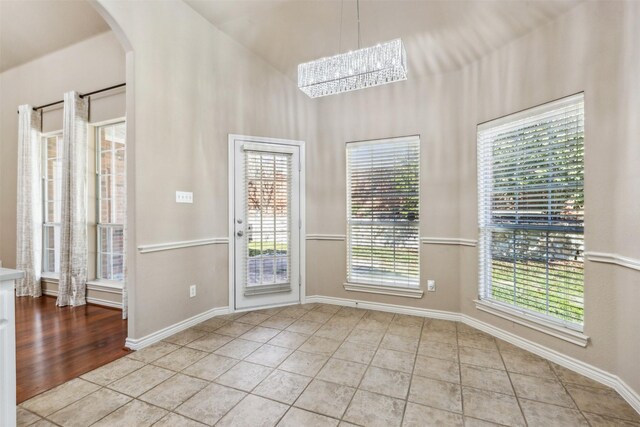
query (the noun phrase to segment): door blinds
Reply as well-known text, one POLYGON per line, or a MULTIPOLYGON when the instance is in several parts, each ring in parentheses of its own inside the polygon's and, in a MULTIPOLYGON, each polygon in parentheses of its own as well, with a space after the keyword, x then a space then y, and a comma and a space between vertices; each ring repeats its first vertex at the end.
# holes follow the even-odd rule
POLYGON ((584 96, 580 94, 480 125, 478 129, 478 167, 480 252, 479 261, 480 283, 480 298, 506 304, 574 329, 581 330, 583 322, 584 212, 584 96))
POLYGON ((419 136, 384 140, 360 142, 347 144, 348 250, 348 281, 354 283, 407 287, 419 287, 419 151, 420 145, 419 136))

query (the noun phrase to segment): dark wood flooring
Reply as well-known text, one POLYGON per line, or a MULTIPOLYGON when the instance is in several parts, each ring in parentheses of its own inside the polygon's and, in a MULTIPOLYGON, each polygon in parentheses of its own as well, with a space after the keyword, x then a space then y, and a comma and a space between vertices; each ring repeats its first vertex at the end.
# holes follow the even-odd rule
POLYGON ((56 307, 54 297, 44 296, 39 298, 24 297, 16 298, 17 396, 18 403, 123 356, 129 353, 124 347, 127 332, 127 321, 121 319, 122 311, 90 304, 78 307, 56 307))

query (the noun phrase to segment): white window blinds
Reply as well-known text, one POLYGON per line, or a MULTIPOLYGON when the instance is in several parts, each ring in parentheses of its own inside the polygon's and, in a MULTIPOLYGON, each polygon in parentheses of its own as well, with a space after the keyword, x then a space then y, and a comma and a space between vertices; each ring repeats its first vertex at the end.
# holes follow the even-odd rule
POLYGON ((348 281, 354 283, 406 287, 419 287, 419 164, 420 142, 418 136, 351 143, 347 144, 347 169, 348 281))
POLYGON ((479 258, 480 298, 507 305, 580 331, 583 323, 584 289, 583 275, 584 257, 584 96, 580 94, 483 124, 478 129, 478 167, 480 254, 479 258))

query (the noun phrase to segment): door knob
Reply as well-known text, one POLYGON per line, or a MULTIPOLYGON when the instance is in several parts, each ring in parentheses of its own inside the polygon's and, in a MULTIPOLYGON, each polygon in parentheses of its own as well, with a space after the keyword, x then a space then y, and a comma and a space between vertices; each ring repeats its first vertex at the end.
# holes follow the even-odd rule
POLYGON ((244 233, 242 232, 244 231, 240 230, 237 232, 237 236, 240 237, 242 237, 244 233))

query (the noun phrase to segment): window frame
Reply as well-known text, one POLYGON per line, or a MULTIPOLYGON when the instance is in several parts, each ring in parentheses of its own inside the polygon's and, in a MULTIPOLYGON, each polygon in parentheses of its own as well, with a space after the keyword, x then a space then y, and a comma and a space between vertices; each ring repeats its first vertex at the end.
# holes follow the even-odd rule
POLYGON ((422 176, 421 168, 422 162, 421 158, 422 156, 421 141, 420 134, 413 135, 346 142, 345 148, 346 203, 346 251, 347 273, 346 281, 343 286, 345 290, 352 291, 415 298, 420 298, 424 295, 421 286, 421 253, 420 226, 422 210, 421 202, 422 190, 421 180, 422 176), (417 221, 412 221, 415 223, 417 232, 417 258, 418 262, 417 271, 418 275, 415 285, 408 285, 385 283, 370 283, 365 280, 353 280, 350 274, 351 259, 350 240, 351 197, 350 190, 350 173, 348 151, 350 146, 353 147, 357 145, 371 145, 389 143, 401 143, 404 142, 415 142, 418 146, 418 156, 417 154, 418 168, 417 184, 418 201, 417 205, 418 217, 417 221))
MULTIPOLYGON (((483 230, 490 232, 500 227, 500 224, 487 224, 483 226, 483 221, 490 221, 493 210, 485 198, 491 198, 491 192, 485 188, 491 186, 492 174, 488 175, 483 162, 492 162, 485 158, 493 159, 493 153, 486 154, 492 150, 493 141, 482 140, 481 132, 505 126, 511 125, 516 129, 519 121, 524 125, 531 124, 528 120, 554 110, 582 103, 582 148, 583 152, 582 165, 582 173, 584 177, 584 148, 585 144, 584 125, 584 93, 579 93, 543 104, 479 124, 477 128, 478 196, 478 228, 480 237, 478 242, 479 250, 478 300, 476 300, 476 307, 481 310, 549 334, 584 347, 588 341, 588 337, 582 333, 584 329, 584 302, 582 323, 571 322, 555 316, 518 305, 505 302, 490 297, 491 287, 487 280, 487 272, 483 270, 483 265, 487 269, 492 264, 491 247, 487 248, 483 237, 483 230)), ((582 249, 582 265, 584 270, 586 248, 582 249)), ((582 232, 577 234, 581 234, 584 246, 586 246, 583 221, 582 232)), ((584 199, 585 188, 583 176, 581 192, 584 199)), ((568 234, 572 231, 567 227, 559 232, 568 234)), ((524 227, 525 232, 535 231, 535 227, 528 228, 524 227)), ((584 274, 582 280, 582 290, 584 299, 584 274)), ((541 229, 543 231, 552 232, 547 229, 541 229)), ((584 206, 582 213, 584 222, 584 206)))
MULTIPOLYGON (((53 137, 57 138, 56 144, 62 144, 63 133, 61 129, 40 134, 40 136, 41 180, 42 221, 42 260, 41 275, 46 278, 59 276, 60 271, 48 271, 49 264, 48 261, 47 236, 46 229, 52 227, 58 227, 61 234, 61 222, 47 222, 48 216, 47 214, 49 201, 48 196, 48 159, 48 140, 53 137)), ((56 249, 54 245, 54 258, 56 252, 60 250, 60 246, 56 249)), ((63 161, 63 158, 59 158, 59 161, 63 161)))

